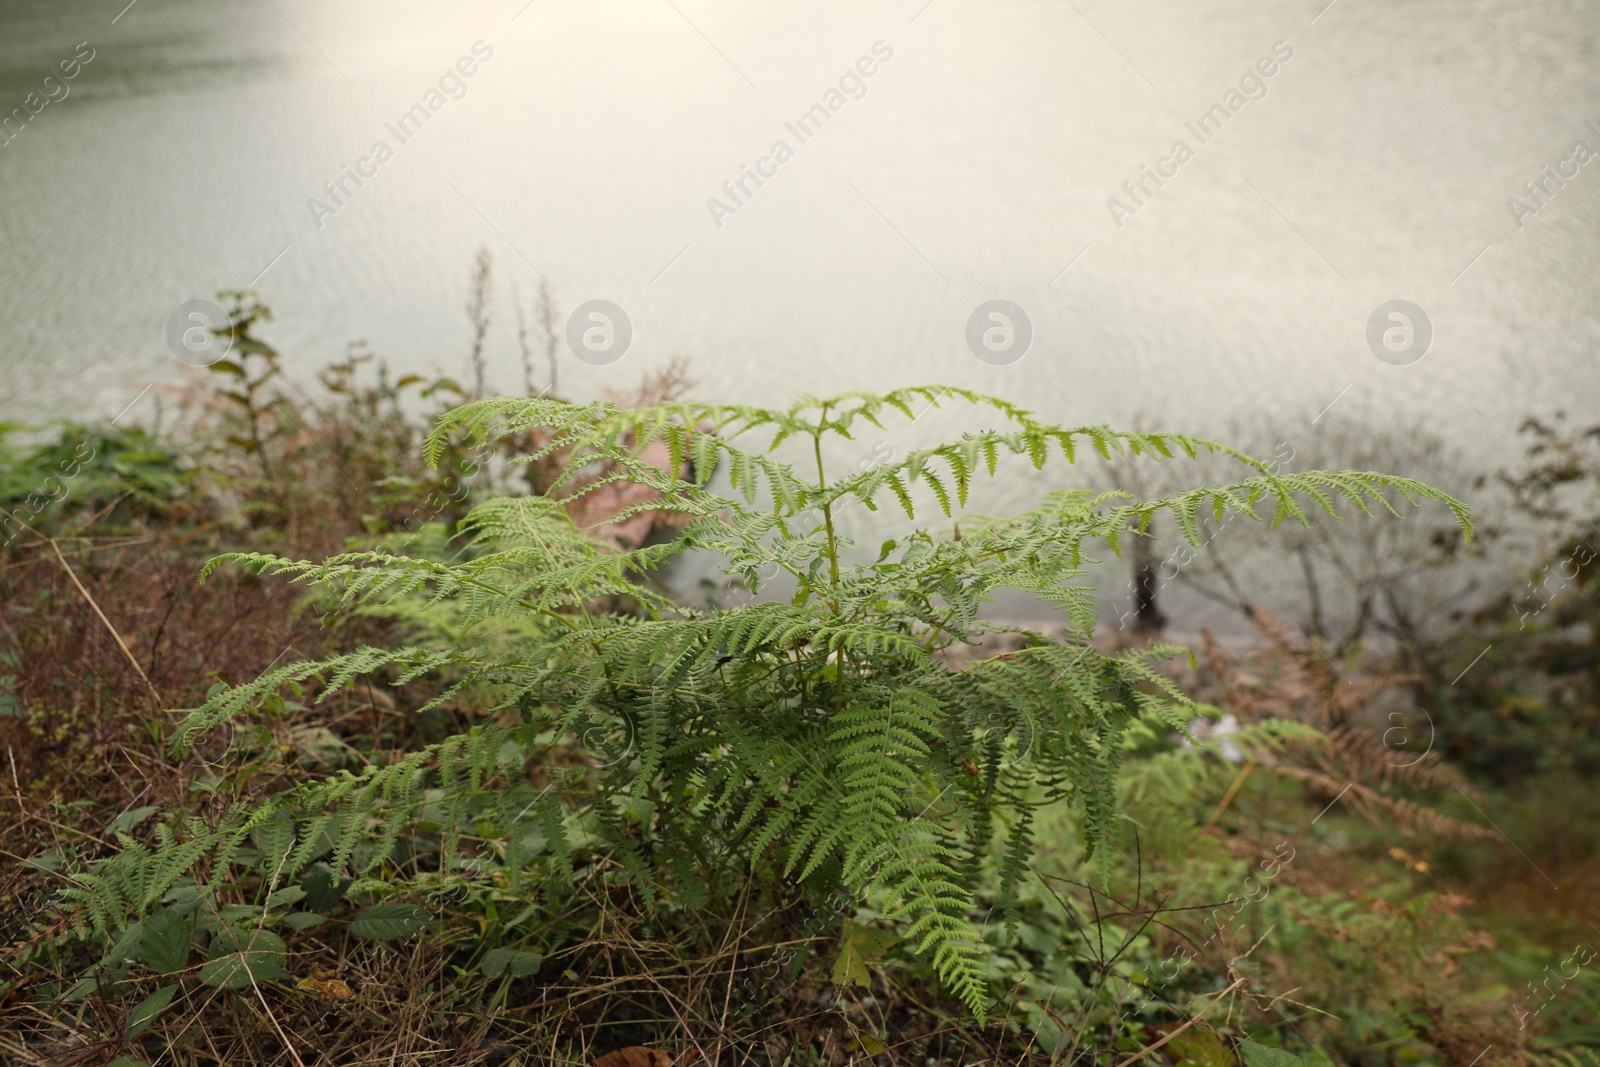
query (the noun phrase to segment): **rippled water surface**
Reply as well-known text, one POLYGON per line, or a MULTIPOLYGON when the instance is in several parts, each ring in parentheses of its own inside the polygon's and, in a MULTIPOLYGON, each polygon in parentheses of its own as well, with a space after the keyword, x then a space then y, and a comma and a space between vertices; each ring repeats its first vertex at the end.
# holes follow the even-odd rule
MULTIPOLYGON (((1556 407, 1600 417, 1596 300, 1600 277, 1600 162, 1569 164, 1576 141, 1600 150, 1599 7, 1574 1, 1430 0, 1241 3, 1237 0, 721 3, 697 1, 450 3, 151 0, 8 0, 0 9, 0 109, 66 91, 13 130, 0 155, 0 418, 115 414, 147 384, 177 379, 163 324, 179 302, 253 284, 278 315, 269 332, 298 381, 361 338, 398 369, 461 371, 469 335, 462 305, 476 248, 496 257, 491 376, 505 389, 519 385, 513 306, 547 277, 562 311, 600 297, 625 307, 637 333, 626 358, 607 368, 567 362, 561 391, 578 398, 630 383, 675 355, 689 356, 700 395, 768 404, 793 394, 943 381, 999 392, 1063 422, 1106 421, 1214 433, 1239 416, 1312 438, 1334 418, 1431 428, 1494 465, 1520 462, 1510 438, 1521 415, 1556 407), (979 362, 964 338, 973 308, 998 297, 1024 308, 1035 335, 1026 357, 1006 367, 979 362), (1365 337, 1373 309, 1400 297, 1423 308, 1434 332, 1426 357, 1406 366, 1379 361, 1365 337), (787 127, 842 84, 838 110, 804 143, 787 127), (86 43, 93 56, 68 83, 43 81, 86 43), (323 190, 349 166, 370 174, 336 201, 323 190), (770 175, 733 200, 722 188, 758 164, 770 175), (419 103, 428 119, 403 142, 390 126, 419 103), (1202 141, 1194 122, 1219 103, 1228 121, 1202 141), (1544 179, 1544 197, 1529 201, 1523 183, 1544 179), (793 155, 762 163, 781 139, 793 155), (364 163, 381 140, 393 155, 364 163), (1577 173, 1557 185, 1543 168, 1577 173)), ((961 416, 937 412, 895 439, 895 448, 960 427, 961 416)), ((1020 503, 1038 483, 1013 477, 993 504, 1020 503)))

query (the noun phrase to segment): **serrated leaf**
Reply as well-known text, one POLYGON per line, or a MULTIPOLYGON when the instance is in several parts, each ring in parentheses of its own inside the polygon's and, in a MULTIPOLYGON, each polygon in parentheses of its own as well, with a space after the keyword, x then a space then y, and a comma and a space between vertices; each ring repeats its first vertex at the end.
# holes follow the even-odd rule
POLYGON ((304 888, 299 886, 287 886, 277 890, 269 896, 267 903, 268 907, 287 906, 292 905, 306 898, 308 894, 304 888))
POLYGON ((128 964, 137 957, 143 935, 144 925, 142 921, 130 924, 121 934, 101 961, 101 965, 113 974, 119 974, 127 969, 128 964))
POLYGON ((121 813, 104 828, 106 832, 112 834, 129 831, 136 827, 158 809, 156 805, 144 806, 121 813))
POLYGON ((1575 1023, 1547 1032, 1538 1040, 1539 1046, 1546 1048, 1563 1049, 1573 1046, 1582 1046, 1595 1047, 1600 1046, 1600 1024, 1588 1023, 1575 1023))
POLYGON ((70 853, 63 849, 52 849, 27 858, 24 862, 31 866, 50 871, 57 871, 69 859, 70 853))
POLYGON ((191 884, 179 883, 162 896, 161 902, 170 905, 172 910, 181 916, 187 917, 199 910, 204 904, 205 900, 198 888, 191 884))
POLYGON ((107 981, 103 982, 100 977, 93 975, 79 979, 61 997, 62 1001, 68 1003, 76 1003, 81 1001, 91 993, 101 989, 115 990, 115 983, 107 981))
POLYGON ((841 986, 853 984, 871 988, 866 964, 880 957, 887 948, 899 939, 891 933, 858 923, 853 920, 846 920, 840 936, 840 953, 834 964, 831 977, 833 984, 841 986))
POLYGON ((868 1056, 875 1056, 887 1049, 888 1043, 882 1038, 865 1030, 852 1026, 852 1035, 846 1046, 847 1051, 859 1051, 864 1053, 868 1056))
POLYGON ((1265 1046, 1249 1040, 1243 1040, 1238 1044, 1247 1067, 1306 1067, 1306 1062, 1302 1057, 1282 1049, 1265 1046))
POLYGON ((282 939, 269 931, 224 928, 213 936, 209 953, 209 962, 201 969, 199 977, 204 984, 219 988, 236 989, 281 976, 287 949, 282 939))
POLYGON ((400 903, 386 903, 370 907, 357 914, 351 921, 350 928, 354 935, 365 940, 387 941, 405 938, 431 924, 434 920, 427 910, 417 905, 400 903))
POLYGON ((143 1033, 172 999, 180 987, 175 984, 160 988, 154 993, 137 1004, 131 1011, 124 1039, 131 1041, 143 1033))
POLYGON ((308 907, 314 912, 327 913, 341 901, 352 883, 352 879, 339 877, 326 863, 317 863, 310 868, 302 879, 301 886, 306 892, 305 899, 308 907))
POLYGON ((497 948, 486 953, 481 964, 481 971, 485 976, 492 977, 508 974, 514 977, 522 977, 536 973, 542 964, 544 958, 541 954, 505 948, 497 948))
POLYGON ((1168 1047, 1177 1057, 1177 1067, 1237 1067, 1239 1061, 1231 1051, 1223 1045, 1214 1031, 1207 1028, 1196 1027, 1173 1038, 1168 1047))
POLYGON ((138 950, 138 959, 154 970, 167 975, 184 969, 188 961, 190 946, 189 922, 174 908, 165 908, 154 913, 145 920, 138 950))

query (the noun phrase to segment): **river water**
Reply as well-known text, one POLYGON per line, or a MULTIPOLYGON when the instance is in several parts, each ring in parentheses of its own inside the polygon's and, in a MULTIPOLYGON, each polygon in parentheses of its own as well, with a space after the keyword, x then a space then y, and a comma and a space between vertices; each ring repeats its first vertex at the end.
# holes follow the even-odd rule
MULTIPOLYGON (((14 114, 0 162, 0 419, 153 414, 158 391, 182 370, 166 343, 166 319, 181 302, 252 285, 277 314, 266 334, 302 384, 359 338, 399 370, 462 372, 470 336, 463 305, 476 249, 495 257, 489 377, 505 390, 520 386, 514 307, 547 279, 562 314, 593 298, 623 307, 635 332, 625 357, 605 367, 565 360, 560 392, 577 399, 601 394, 685 355, 702 397, 775 405, 791 395, 944 381, 1004 395, 1052 419, 1215 433, 1240 420, 1309 445, 1330 424, 1425 428, 1489 466, 1521 465, 1514 429, 1522 415, 1556 409, 1599 418, 1600 168, 1575 143, 1600 151, 1600 6, 1575 0, 1353 0, 1247 3, 1236 0, 926 0, 731 4, 692 0, 386 2, 270 0, 5 0, 0 7, 0 110, 14 114), (1005 366, 979 360, 967 342, 969 317, 992 298, 1020 306, 1034 334, 1025 356, 1005 366), (1375 356, 1367 328, 1378 306, 1400 298, 1422 309, 1433 334, 1425 355, 1375 356)), ((966 412, 941 411, 884 436, 896 451, 973 425, 966 412)), ((1025 503, 1048 480, 1009 476, 986 503, 997 510, 1025 503)), ((866 439, 842 463, 884 447, 866 439)))

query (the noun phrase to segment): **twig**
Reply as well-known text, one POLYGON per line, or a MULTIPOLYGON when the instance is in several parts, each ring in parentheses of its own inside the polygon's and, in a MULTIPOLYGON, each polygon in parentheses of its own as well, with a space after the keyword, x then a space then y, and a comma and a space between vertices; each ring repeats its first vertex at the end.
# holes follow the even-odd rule
MULTIPOLYGON (((151 543, 156 539, 152 536, 120 539, 110 541, 106 543, 82 549, 82 553, 105 551, 151 543)), ((14 562, 0 566, 0 572, 30 566, 38 562, 36 558, 25 558, 14 562)), ((75 538, 73 539, 92 540, 88 538, 75 538)))
POLYGON ((1183 1024, 1167 1034, 1159 1040, 1140 1050, 1130 1057, 1118 1063, 1115 1067, 1127 1067, 1163 1046, 1195 1023, 1200 1021, 1223 997, 1244 983, 1246 979, 1241 977, 1226 988, 1213 995, 1211 1003, 1183 1024))
POLYGON ((738 928, 742 921, 751 883, 746 882, 741 897, 739 912, 729 932, 734 934, 733 949, 721 1019, 719 1023, 717 1041, 714 1051, 712 1064, 720 1064, 728 1013, 730 1005, 732 988, 736 971, 740 945, 743 934, 738 928))
POLYGON ((1202 828, 1199 834, 1203 835, 1213 827, 1231 803, 1249 775, 1257 765, 1259 761, 1258 757, 1252 756, 1239 772, 1218 805, 1202 828))
POLYGON ((55 540, 51 537, 48 542, 65 572, 111 635, 130 664, 149 690, 155 704, 154 710, 160 710, 163 702, 157 690, 131 652, 120 634, 100 608, 92 596, 79 579, 61 552, 55 540))
MULTIPOLYGON (((305 1067, 304 1063, 299 1056, 292 1043, 274 1015, 253 975, 246 968, 251 980, 251 984, 261 1002, 264 1011, 291 1056, 299 1067, 305 1067)), ((246 962, 241 958, 241 963, 246 962)))
POLYGON ((27 867, 51 874, 79 888, 86 888, 83 883, 57 871, 51 870, 26 857, 21 856, 0 847, 0 855, 7 856, 27 867))

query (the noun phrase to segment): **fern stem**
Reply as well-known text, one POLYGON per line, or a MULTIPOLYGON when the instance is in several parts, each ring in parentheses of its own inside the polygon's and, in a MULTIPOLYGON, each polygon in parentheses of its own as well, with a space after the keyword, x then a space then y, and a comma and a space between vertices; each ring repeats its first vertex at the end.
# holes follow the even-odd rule
MULTIPOLYGON (((830 585, 836 588, 839 582, 839 567, 836 537, 831 508, 832 501, 824 497, 822 507, 828 542, 828 554, 830 569, 830 585)), ((824 471, 821 447, 821 436, 826 426, 828 402, 822 403, 818 427, 813 433, 814 452, 817 468, 819 497, 826 494, 827 484, 824 471)), ((838 611, 838 602, 836 596, 832 603, 833 610, 838 611)))

